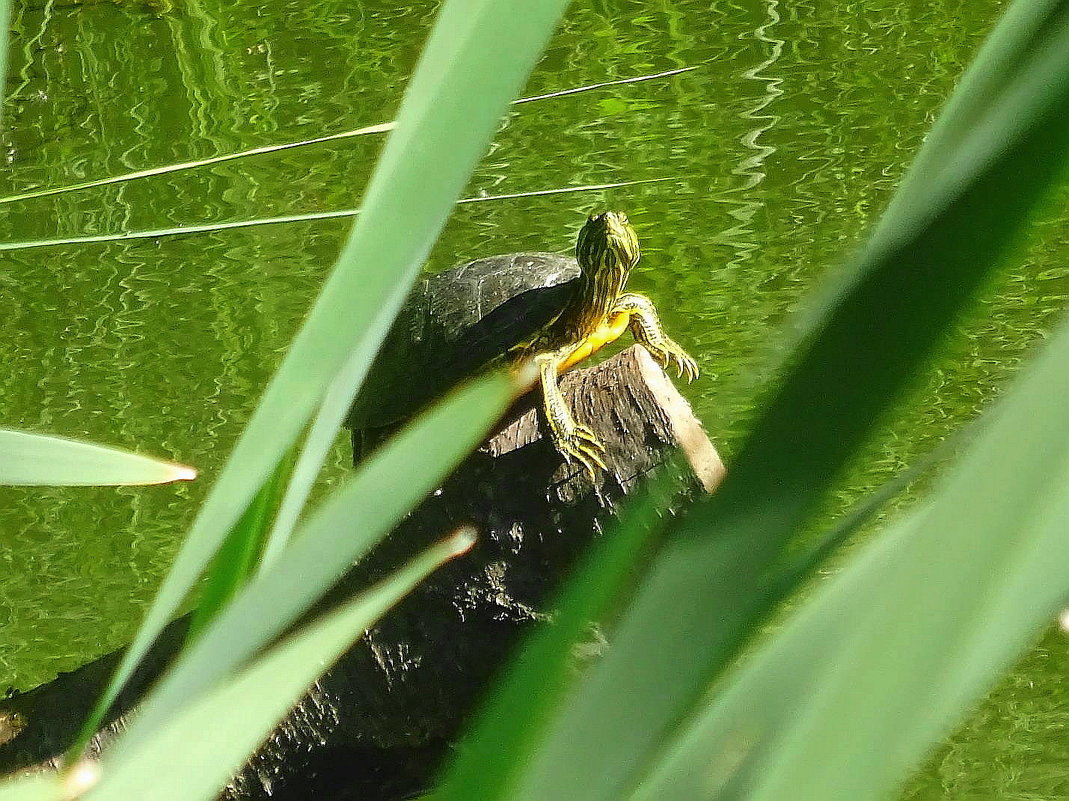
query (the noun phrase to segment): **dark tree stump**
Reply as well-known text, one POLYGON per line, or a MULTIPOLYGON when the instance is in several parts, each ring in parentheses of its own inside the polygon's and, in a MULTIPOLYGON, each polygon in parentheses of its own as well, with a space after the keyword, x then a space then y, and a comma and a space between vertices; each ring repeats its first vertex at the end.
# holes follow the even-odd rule
MULTIPOLYGON (((609 521, 615 504, 677 447, 693 471, 695 491, 712 491, 724 473, 720 459, 687 404, 643 348, 633 347, 597 366, 565 375, 561 386, 579 421, 589 426, 606 446, 609 471, 593 482, 581 467, 565 464, 543 433, 535 391, 519 401, 505 418, 501 429, 340 583, 328 601, 345 598, 460 525, 474 525, 480 538, 472 553, 444 567, 391 612, 325 674, 233 783, 229 797, 290 799, 401 798, 426 786, 449 743, 455 739, 479 697, 530 623, 545 619, 545 599, 594 535, 609 521)), ((115 653, 0 704, 0 772, 43 764, 64 749, 119 658, 115 653)), ((181 642, 184 623, 178 620, 159 641, 149 667, 123 697, 119 710, 129 710, 181 642)), ((98 748, 122 725, 119 718, 98 736, 98 748)))

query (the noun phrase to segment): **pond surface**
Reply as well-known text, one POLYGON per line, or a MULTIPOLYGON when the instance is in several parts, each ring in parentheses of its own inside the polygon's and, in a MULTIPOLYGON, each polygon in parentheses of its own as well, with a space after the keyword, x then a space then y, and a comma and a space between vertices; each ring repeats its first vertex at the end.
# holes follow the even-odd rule
MULTIPOLYGON (((466 191, 470 198, 658 177, 672 180, 611 190, 480 202, 458 207, 428 266, 435 270, 478 256, 518 250, 568 251, 586 212, 607 207, 628 211, 645 252, 632 284, 656 300, 669 330, 697 357, 704 374, 685 391, 728 458, 745 429, 777 325, 826 270, 842 260, 880 212, 944 99, 1003 5, 998 0, 842 3, 759 1, 594 2, 574 3, 524 92, 529 96, 684 67, 698 68, 676 76, 515 106, 466 191)), ((88 438, 173 458, 199 467, 203 479, 191 485, 142 489, 0 490, 0 686, 28 687, 127 641, 201 500, 327 272, 349 227, 347 220, 322 221, 11 252, 0 256, 0 424, 88 438)), ((433 16, 433 3, 271 2, 254 6, 199 0, 170 4, 46 1, 16 10, 3 133, 4 194, 362 127, 391 119, 433 16)), ((364 136, 127 184, 3 206, 5 240, 92 235, 355 207, 382 140, 364 136)), ((986 404, 1056 318, 1069 296, 1069 235, 1059 203, 1036 228, 1034 243, 989 290, 907 405, 902 406, 840 494, 845 503, 911 462, 986 404)), ((1069 798, 1069 691, 1062 680, 1069 666, 1065 638, 1052 633, 935 756, 911 791, 913 798, 1069 798)), ((339 480, 349 453, 339 445, 324 484, 339 480)))

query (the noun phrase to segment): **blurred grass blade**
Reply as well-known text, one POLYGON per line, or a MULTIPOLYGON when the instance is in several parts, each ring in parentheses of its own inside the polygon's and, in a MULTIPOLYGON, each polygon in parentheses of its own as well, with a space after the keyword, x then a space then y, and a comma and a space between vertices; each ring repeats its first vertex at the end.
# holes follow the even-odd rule
POLYGON ((1025 226, 1028 216, 1060 174, 1069 144, 1069 8, 1063 3, 1049 37, 1021 36, 1022 41, 1044 40, 1044 45, 1020 56, 1018 71, 1004 82, 988 113, 910 207, 894 206, 852 268, 809 320, 809 333, 779 388, 753 428, 716 497, 696 504, 676 527, 676 538, 665 548, 620 627, 614 646, 563 708, 512 798, 534 801, 549 798, 615 799, 638 778, 635 774, 658 749, 667 735, 768 613, 767 599, 757 590, 768 581, 768 571, 898 393, 909 384, 950 325, 1025 226))
MULTIPOLYGON (((352 217, 359 215, 361 209, 344 209, 324 212, 314 212, 272 217, 193 225, 184 225, 168 228, 26 241, 0 242, 0 252, 52 247, 162 238, 172 236, 192 235, 234 229, 352 217)), ((574 186, 503 194, 468 197, 455 201, 458 205, 612 189, 638 185, 678 180, 678 176, 656 178, 574 186)))
POLYGON ((726 785, 736 798, 829 801, 887 798, 930 749, 1053 619, 1069 594, 1069 409, 1069 324, 990 414, 991 422, 936 491, 931 502, 864 547, 839 574, 810 598, 778 634, 746 662, 635 800, 719 798, 726 785))
POLYGON ((261 562, 273 521, 281 503, 286 483, 293 469, 293 451, 286 454, 227 537, 210 566, 195 608, 188 633, 189 640, 198 638, 207 625, 248 581, 261 562))
POLYGON ((114 749, 116 753, 146 737, 226 675, 243 664, 292 625, 421 499, 438 487, 446 474, 483 438, 489 425, 505 411, 517 392, 512 378, 496 373, 472 382, 432 409, 366 460, 357 473, 316 512, 277 562, 245 587, 189 648, 143 704, 141 711, 114 749))
POLYGON ((482 710, 433 797, 435 801, 472 801, 500 797, 537 739, 539 727, 559 704, 575 675, 575 645, 588 634, 591 622, 599 622, 627 585, 634 580, 640 558, 647 553, 663 529, 665 509, 678 501, 682 485, 679 465, 669 465, 644 486, 639 496, 629 501, 620 518, 590 550, 558 602, 548 606, 555 611, 552 625, 538 627, 522 645, 522 659, 516 659, 482 710))
MULTIPOLYGON (((800 555, 792 557, 767 577, 759 593, 768 599, 765 613, 753 628, 765 625, 775 609, 801 587, 814 578, 830 556, 874 520, 875 516, 893 499, 911 485, 958 456, 964 445, 986 428, 987 418, 983 417, 968 424, 955 432, 912 466, 902 471, 860 501, 800 555)), ((703 772, 711 762, 703 756, 713 749, 706 748, 700 755, 693 752, 703 747, 699 737, 691 744, 684 734, 668 742, 648 759, 648 768, 657 778, 648 778, 636 794, 643 798, 656 797, 660 791, 671 799, 694 776, 676 777, 684 769, 680 767, 680 753, 687 747, 691 751, 684 763, 695 760, 692 770, 703 772), (670 785, 669 792, 662 787, 666 781, 670 785)), ((689 734, 692 728, 700 727, 707 707, 699 704, 695 711, 691 711, 681 729, 689 734)), ((703 794, 695 792, 693 798, 701 798, 703 794)), ((702 781, 706 781, 710 771, 706 771, 702 781)), ((723 794, 731 798, 730 790, 723 794)), ((741 758, 733 767, 741 763, 741 758)))
POLYGON ((466 530, 433 547, 376 586, 273 647, 249 667, 170 716, 154 735, 138 740, 118 759, 113 752, 105 758, 100 785, 86 796, 86 801, 149 799, 156 801, 193 801, 213 799, 321 673, 334 663, 366 629, 440 564, 466 551, 473 544, 472 534, 466 530))
POLYGON ((156 484, 195 479, 197 470, 187 466, 162 461, 96 444, 47 435, 0 428, 0 485, 17 486, 103 486, 156 484))
POLYGON ((8 51, 11 17, 11 5, 10 0, 0 0, 0 77, 0 96, 6 96, 6 91, 3 91, 7 74, 8 56, 8 51))
POLYGON ((835 551, 876 520, 876 516, 911 485, 925 479, 957 458, 964 447, 985 427, 986 419, 982 417, 963 426, 941 441, 936 447, 865 496, 835 521, 833 525, 811 545, 807 545, 800 554, 785 560, 782 568, 773 573, 773 586, 779 586, 777 605, 805 582, 809 580, 835 551))
POLYGON ((901 188, 894 199, 894 206, 907 207, 914 195, 923 195, 934 174, 951 158, 955 150, 965 145, 972 131, 982 124, 985 115, 993 111, 1015 75, 1019 73, 1034 50, 1057 28, 1064 4, 1063 0, 1032 0, 1013 3, 1006 11, 999 24, 983 44, 976 56, 974 65, 967 73, 926 138, 924 147, 910 168, 901 188))
POLYGON ((0 785, 0 801, 65 801, 70 797, 61 778, 54 774, 25 776, 15 779, 6 781, 0 785))
MULTIPOLYGON (((311 419, 331 381, 350 359, 362 359, 367 370, 477 160, 483 155, 509 101, 515 97, 539 55, 565 3, 561 0, 542 0, 526 5, 521 16, 509 5, 486 0, 450 0, 444 4, 403 99, 395 130, 391 133, 363 199, 362 210, 337 265, 273 379, 202 508, 174 564, 100 704, 86 724, 83 738, 96 728, 121 687, 173 614, 274 466, 311 419)), ((444 465, 431 450, 422 458, 444 465)))
MULTIPOLYGON (((235 160, 329 142, 388 132, 394 128, 396 123, 391 121, 304 140, 263 146, 206 158, 148 168, 118 175, 86 181, 71 185, 33 190, 0 198, 0 205, 106 186, 223 163, 235 160)), ((625 85, 669 77, 692 71, 696 67, 684 67, 657 73, 601 82, 514 100, 512 104, 517 105, 568 96, 614 86, 625 85)), ((7 0, 3 0, 0 10, 8 6, 7 0)), ((6 37, 8 29, 4 28, 1 34, 6 37)))

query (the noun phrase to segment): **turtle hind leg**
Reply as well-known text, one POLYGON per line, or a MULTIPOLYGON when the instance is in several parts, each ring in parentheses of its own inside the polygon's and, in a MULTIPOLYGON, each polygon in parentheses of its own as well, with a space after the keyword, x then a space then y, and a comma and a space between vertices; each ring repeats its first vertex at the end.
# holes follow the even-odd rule
POLYGON ((534 359, 539 369, 543 399, 543 410, 555 447, 567 461, 581 463, 594 481, 597 477, 596 468, 607 470, 603 457, 605 450, 603 445, 589 428, 575 421, 559 388, 557 381, 558 372, 571 354, 573 346, 560 350, 536 355, 534 359))
POLYGON ((632 293, 625 293, 619 297, 612 310, 612 314, 627 313, 630 319, 629 326, 636 341, 643 346, 664 369, 675 367, 679 378, 685 377, 689 383, 698 376, 699 369, 696 362, 682 347, 667 335, 658 317, 652 301, 643 295, 632 293))

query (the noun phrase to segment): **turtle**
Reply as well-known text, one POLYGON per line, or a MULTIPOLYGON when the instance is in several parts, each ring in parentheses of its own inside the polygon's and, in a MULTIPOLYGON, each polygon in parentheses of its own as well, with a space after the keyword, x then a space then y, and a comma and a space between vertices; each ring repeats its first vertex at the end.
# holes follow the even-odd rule
POLYGON ((621 336, 627 329, 664 369, 675 368, 679 377, 691 381, 698 376, 698 365, 663 329, 652 301, 647 296, 624 291, 628 276, 640 257, 638 238, 625 213, 608 211, 589 216, 578 234, 574 257, 542 252, 512 253, 473 260, 422 280, 408 298, 350 410, 347 423, 353 434, 354 463, 378 433, 391 429, 465 377, 498 364, 518 365, 530 361, 537 365, 543 399, 542 409, 555 447, 567 462, 577 462, 595 479, 596 468, 605 469, 603 446, 589 428, 575 421, 557 383, 558 375, 621 336))

